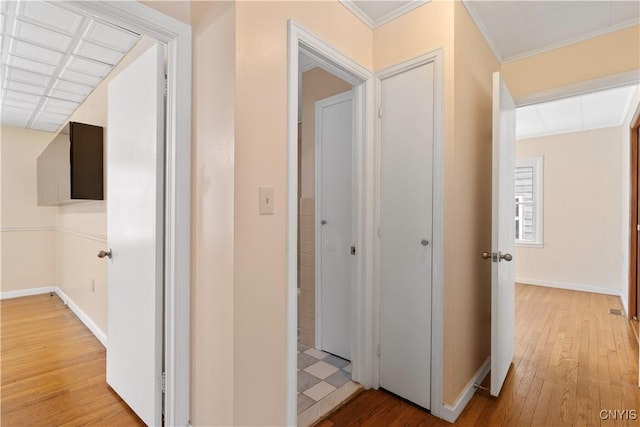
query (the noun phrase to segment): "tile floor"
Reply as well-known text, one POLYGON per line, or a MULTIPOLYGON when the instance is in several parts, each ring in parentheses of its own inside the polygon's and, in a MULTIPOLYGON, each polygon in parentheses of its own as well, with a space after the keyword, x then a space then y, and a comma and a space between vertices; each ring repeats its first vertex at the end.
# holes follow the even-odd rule
POLYGON ((351 380, 351 365, 349 361, 298 343, 298 350, 297 359, 298 368, 297 387, 298 391, 297 400, 297 413, 301 413, 332 393, 351 380))

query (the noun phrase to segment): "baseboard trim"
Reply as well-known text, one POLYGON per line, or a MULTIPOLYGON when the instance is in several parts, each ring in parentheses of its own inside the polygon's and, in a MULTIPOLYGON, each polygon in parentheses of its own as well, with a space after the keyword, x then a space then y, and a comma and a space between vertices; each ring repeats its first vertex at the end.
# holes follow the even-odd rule
POLYGON ((56 293, 69 308, 83 323, 93 334, 100 342, 106 349, 107 338, 106 334, 97 326, 89 316, 84 313, 63 290, 56 286, 55 291, 56 293))
POLYGON ((454 423, 465 408, 475 393, 476 389, 475 385, 480 383, 485 379, 489 372, 491 367, 490 358, 487 359, 465 387, 457 401, 454 405, 450 405, 444 404, 440 415, 442 419, 451 423, 454 423))
POLYGON ((628 308, 628 298, 625 294, 624 296, 625 293, 621 291, 620 296, 621 302, 622 304, 625 317, 628 316, 629 311, 628 308))
POLYGON ((59 297, 80 320, 93 334, 98 339, 102 345, 106 348, 107 338, 106 334, 97 326, 89 316, 84 313, 64 291, 57 286, 47 286, 38 288, 1 292, 0 295, 0 300, 43 294, 52 292, 56 293, 59 297))
POLYGON ((0 293, 0 300, 16 298, 20 297, 29 296, 48 293, 52 292, 56 292, 56 286, 44 286, 46 287, 33 288, 21 290, 7 291, 0 293))
POLYGON ((553 281, 528 278, 515 278, 516 283, 561 289, 602 294, 611 295, 620 297, 621 293, 620 289, 614 289, 603 287, 597 287, 588 285, 553 281))

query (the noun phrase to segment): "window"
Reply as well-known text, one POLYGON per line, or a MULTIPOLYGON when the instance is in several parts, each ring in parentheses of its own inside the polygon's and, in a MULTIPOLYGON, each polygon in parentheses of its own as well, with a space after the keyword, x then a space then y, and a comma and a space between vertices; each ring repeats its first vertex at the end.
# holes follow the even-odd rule
POLYGON ((516 163, 515 184, 515 240, 518 245, 542 247, 542 229, 543 211, 542 207, 543 197, 542 193, 543 173, 543 157, 527 158, 517 159, 516 163))

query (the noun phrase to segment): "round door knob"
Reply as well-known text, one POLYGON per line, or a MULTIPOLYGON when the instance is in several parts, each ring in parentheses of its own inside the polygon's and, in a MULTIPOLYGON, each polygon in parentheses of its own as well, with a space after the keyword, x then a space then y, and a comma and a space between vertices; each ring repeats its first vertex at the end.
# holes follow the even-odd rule
POLYGON ((110 258, 112 257, 112 253, 110 248, 108 251, 104 251, 102 250, 96 255, 100 258, 106 258, 104 257, 110 258))
POLYGON ((427 246, 429 243, 429 241, 425 239, 422 239, 421 241, 421 245, 423 246, 427 246))
POLYGON ((511 261, 512 261, 513 257, 511 254, 507 253, 505 254, 500 254, 499 256, 500 260, 511 261))

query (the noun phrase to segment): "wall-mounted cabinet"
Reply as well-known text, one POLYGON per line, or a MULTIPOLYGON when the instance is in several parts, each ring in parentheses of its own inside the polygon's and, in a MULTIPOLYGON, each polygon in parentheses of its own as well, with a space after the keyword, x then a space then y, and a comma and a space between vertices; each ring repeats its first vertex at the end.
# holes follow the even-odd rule
POLYGON ((54 139, 40 155, 37 160, 38 178, 38 205, 44 206, 61 205, 90 200, 104 200, 103 181, 103 127, 74 122, 70 122, 54 139))

